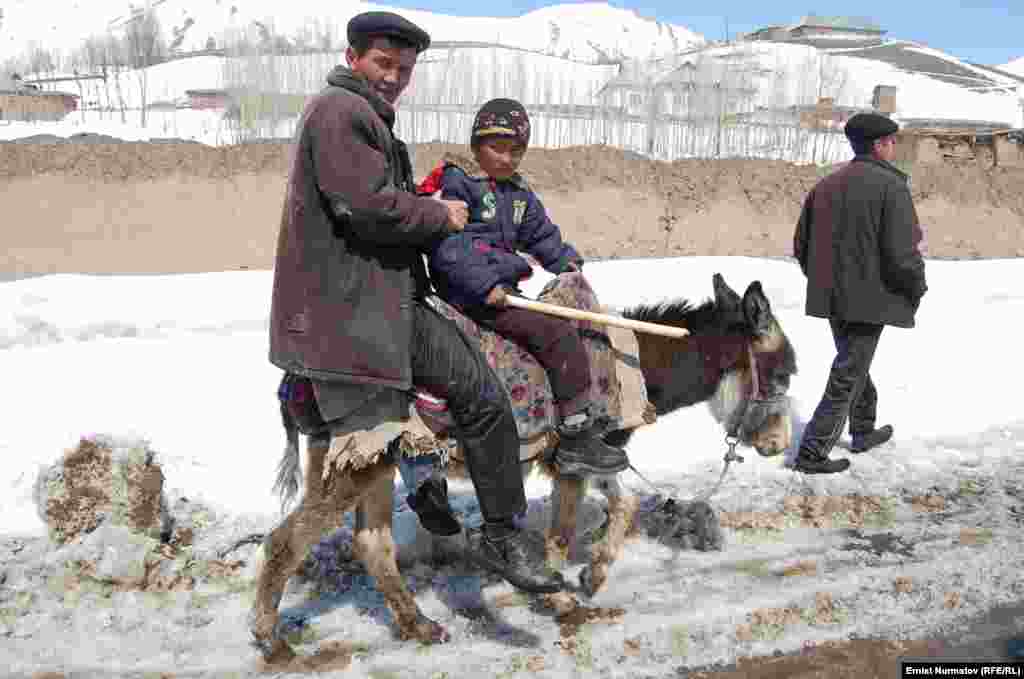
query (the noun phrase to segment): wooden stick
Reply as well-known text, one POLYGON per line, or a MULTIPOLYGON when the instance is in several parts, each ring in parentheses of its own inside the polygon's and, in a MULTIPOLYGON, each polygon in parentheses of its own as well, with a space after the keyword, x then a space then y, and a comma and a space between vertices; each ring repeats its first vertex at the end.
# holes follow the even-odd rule
POLYGON ((626 328, 639 332, 677 338, 682 338, 689 335, 689 331, 683 328, 634 320, 611 315, 603 314, 539 302, 512 295, 506 295, 505 300, 506 305, 564 318, 589 321, 600 324, 626 328))

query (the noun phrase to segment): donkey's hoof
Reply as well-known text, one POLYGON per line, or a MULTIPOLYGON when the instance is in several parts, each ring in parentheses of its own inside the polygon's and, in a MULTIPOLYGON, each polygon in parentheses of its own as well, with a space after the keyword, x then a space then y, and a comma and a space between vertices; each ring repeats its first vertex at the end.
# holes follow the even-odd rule
POLYGON ((407 640, 414 639, 425 644, 435 644, 446 643, 450 641, 450 634, 443 626, 419 612, 411 630, 403 632, 402 639, 407 640))
POLYGON ((295 652, 287 642, 282 639, 258 639, 254 635, 252 645, 260 652, 264 662, 268 665, 275 666, 285 665, 289 663, 297 657, 295 652))
POLYGON ((579 579, 581 591, 587 598, 592 598, 604 584, 605 578, 596 574, 592 566, 587 564, 581 571, 579 575, 579 579))
POLYGON ((275 665, 289 662, 297 656, 288 643, 284 640, 281 631, 281 622, 277 613, 265 614, 254 608, 247 616, 250 635, 252 639, 251 643, 261 654, 266 663, 275 665))

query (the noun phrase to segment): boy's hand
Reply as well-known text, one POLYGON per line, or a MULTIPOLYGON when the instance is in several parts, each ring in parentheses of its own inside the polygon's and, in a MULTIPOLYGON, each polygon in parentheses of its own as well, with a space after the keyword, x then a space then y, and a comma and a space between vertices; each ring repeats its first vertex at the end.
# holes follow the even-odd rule
POLYGON ((504 307, 506 300, 506 292, 500 285, 495 287, 487 294, 486 302, 489 306, 500 307, 504 307))

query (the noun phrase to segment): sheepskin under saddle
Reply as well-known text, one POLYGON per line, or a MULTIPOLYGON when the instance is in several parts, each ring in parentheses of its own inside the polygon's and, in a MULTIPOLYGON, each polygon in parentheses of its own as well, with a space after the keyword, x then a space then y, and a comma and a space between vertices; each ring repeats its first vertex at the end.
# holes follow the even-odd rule
MULTIPOLYGON (((439 298, 433 296, 428 300, 439 313, 455 322, 461 330, 484 354, 505 388, 512 405, 521 443, 521 460, 526 461, 538 458, 553 449, 557 421, 554 397, 546 372, 537 360, 523 347, 487 328, 482 327, 439 298)), ((578 328, 589 356, 591 368, 591 399, 594 416, 607 432, 652 424, 656 418, 654 407, 649 403, 640 365, 637 340, 632 330, 597 324, 587 321, 564 319, 578 328)), ((405 456, 437 455, 462 459, 454 434, 453 423, 444 400, 418 389, 409 420, 405 423, 397 446, 405 456)), ((544 287, 537 299, 542 302, 601 313, 608 313, 599 305, 596 295, 582 274, 570 272, 557 276, 544 287)))

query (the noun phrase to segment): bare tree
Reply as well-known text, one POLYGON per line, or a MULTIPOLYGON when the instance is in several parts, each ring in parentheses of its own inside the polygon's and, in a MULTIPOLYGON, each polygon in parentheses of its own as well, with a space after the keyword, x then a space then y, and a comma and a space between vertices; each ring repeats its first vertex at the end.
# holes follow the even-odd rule
POLYGON ((25 66, 25 71, 38 77, 43 77, 54 74, 57 68, 57 59, 54 51, 44 49, 39 43, 33 42, 29 44, 25 66))
POLYGON ((314 47, 316 39, 316 22, 306 21, 300 27, 296 28, 291 39, 291 43, 297 53, 305 53, 311 51, 314 47))
MULTIPOLYGON (((105 86, 109 66, 102 38, 91 36, 84 40, 80 47, 72 51, 70 59, 72 68, 75 75, 102 75, 105 86)), ((103 109, 100 96, 100 85, 87 83, 76 80, 82 103, 81 109, 84 120, 86 108, 103 109)), ((109 92, 107 105, 109 109, 109 92)))
POLYGON ((833 112, 834 106, 842 103, 847 95, 847 88, 849 81, 849 74, 837 57, 820 52, 816 57, 816 66, 811 74, 815 94, 813 103, 814 109, 812 116, 813 144, 811 159, 812 163, 825 162, 829 155, 835 142, 835 135, 832 131, 833 112))
POLYGON ((147 122, 147 111, 148 67, 160 62, 166 58, 168 51, 166 42, 163 38, 160 24, 155 13, 147 2, 147 7, 135 11, 125 27, 124 43, 129 65, 134 69, 138 80, 140 96, 140 124, 145 129, 147 122))
POLYGON ((333 49, 337 40, 336 30, 333 24, 327 21, 321 22, 317 21, 315 24, 315 43, 322 51, 328 51, 333 49))
POLYGON ((114 84, 116 97, 116 103, 111 100, 109 86, 106 88, 108 100, 112 108, 119 108, 122 123, 127 123, 126 110, 126 103, 121 82, 122 71, 127 63, 124 44, 115 35, 107 35, 102 41, 103 56, 105 67, 114 84))

